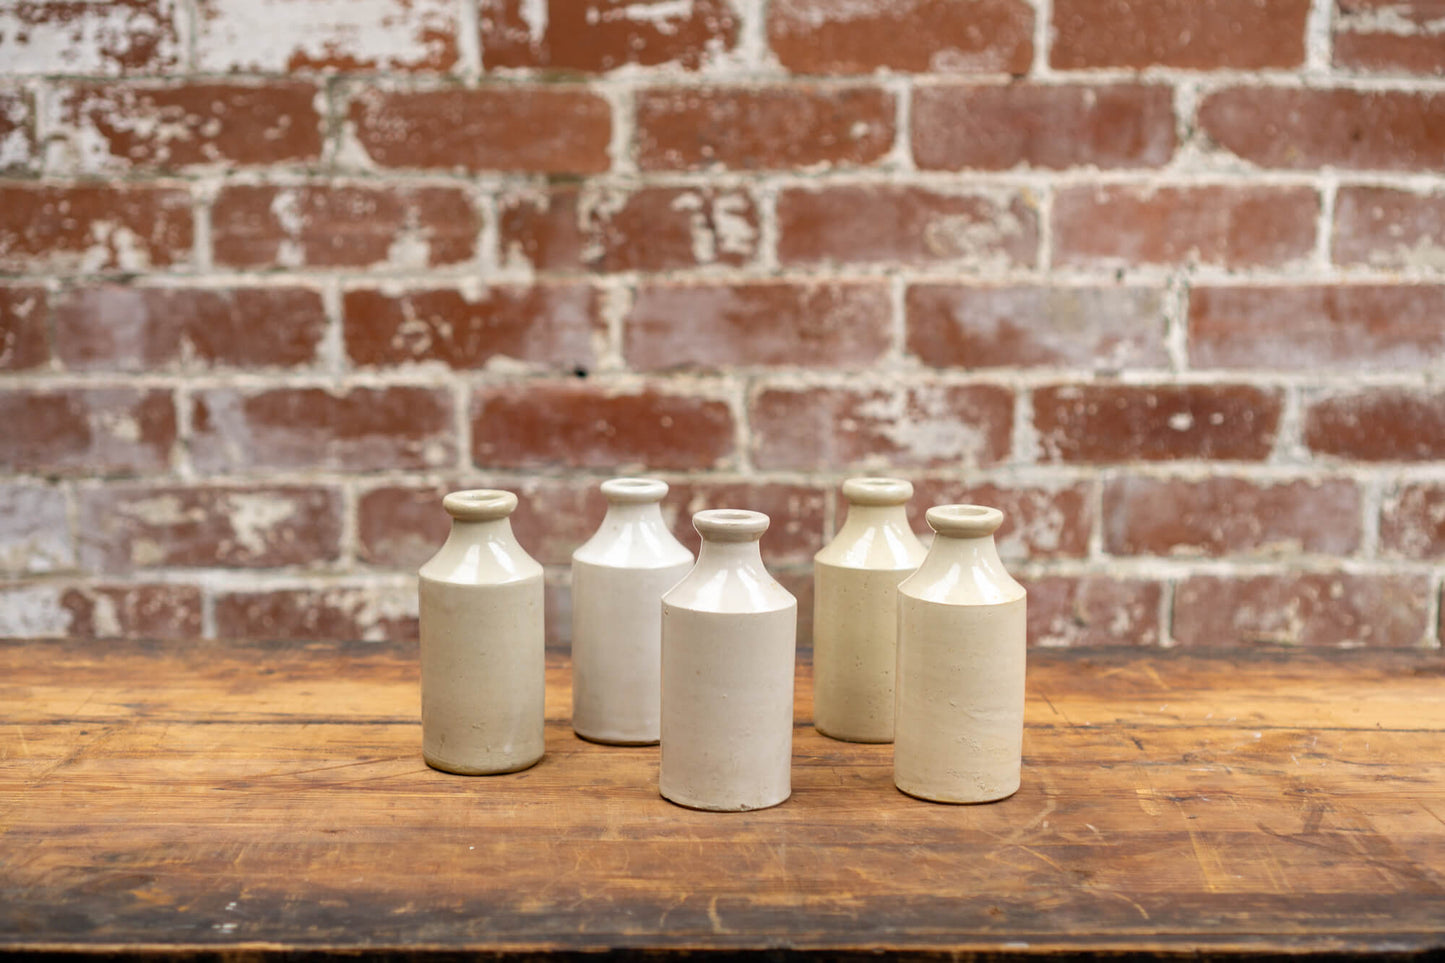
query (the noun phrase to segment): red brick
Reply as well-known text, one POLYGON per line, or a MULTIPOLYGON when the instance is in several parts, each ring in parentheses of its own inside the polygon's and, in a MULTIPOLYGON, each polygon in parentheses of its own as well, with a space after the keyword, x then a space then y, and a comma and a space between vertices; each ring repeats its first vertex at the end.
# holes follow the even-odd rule
POLYGON ((186 263, 191 257, 193 222, 189 195, 183 190, 156 187, 91 185, 37 186, 14 184, 0 185, 0 271, 135 271, 186 263))
POLYGON ((727 402, 648 387, 642 389, 567 382, 527 382, 480 387, 475 391, 471 407, 473 461, 482 468, 521 468, 563 466, 572 468, 678 470, 711 468, 728 462, 734 453, 734 420, 727 402))
POLYGON ((246 268, 353 267, 391 266, 407 268, 440 266, 465 262, 474 256, 481 222, 465 191, 448 187, 417 187, 409 188, 319 185, 289 186, 233 185, 221 189, 212 211, 214 252, 217 264, 246 268))
POLYGON ((499 233, 504 260, 541 270, 654 271, 712 265, 742 266, 752 261, 757 254, 759 235, 758 211, 752 198, 746 191, 703 188, 645 188, 630 192, 600 188, 564 187, 506 197, 501 203, 499 233))
MULTIPOLYGON (((915 495, 908 507, 912 528, 927 534, 926 511, 931 507, 944 504, 980 504, 1000 509, 1006 517, 995 537, 1002 558, 1020 561, 1043 558, 1081 558, 1087 556, 1089 538, 1094 516, 1090 487, 1082 483, 1053 486, 966 484, 961 480, 930 480, 914 481, 915 495)), ((837 512, 840 524, 847 507, 840 505, 837 512)))
POLYGON ((20 172, 33 166, 39 159, 35 140, 33 111, 29 97, 23 89, 0 89, 0 171, 11 171, 20 172))
POLYGON ((89 639, 98 638, 195 640, 202 631, 202 599, 199 587, 171 584, 100 585, 85 583, 44 581, 0 583, 0 638, 56 638, 89 639))
POLYGON ((1445 559, 1445 482, 1414 482, 1403 484, 1387 493, 1382 507, 1380 522, 1380 540, 1382 555, 1415 559, 1445 559))
POLYGON ((1053 648, 1080 648, 1114 646, 1155 647, 1161 643, 1160 608, 1162 589, 1158 582, 1135 579, 1115 579, 1102 576, 1056 576, 1021 580, 1028 591, 1027 614, 1029 646, 1053 648))
POLYGON ((72 569, 76 566, 77 557, 72 535, 67 493, 57 485, 23 483, 0 483, 0 571, 8 573, 33 573, 72 569))
POLYGON ((965 368, 1051 366, 1112 370, 1167 365, 1161 295, 1158 289, 1137 287, 973 286, 946 284, 913 284, 906 292, 907 349, 928 366, 965 368))
POLYGON ((886 282, 803 284, 784 282, 761 282, 735 285, 661 284, 640 287, 624 326, 624 352, 631 368, 645 370, 687 367, 712 368, 731 365, 858 366, 876 362, 887 350, 890 342, 891 310, 886 282))
POLYGON ((1333 259, 1336 264, 1369 266, 1388 269, 1440 269, 1445 266, 1445 201, 1445 193, 1423 194, 1389 188, 1365 187, 1341 187, 1337 195, 1334 225, 1333 259))
POLYGON ((255 568, 320 565, 338 560, 342 518, 341 492, 331 488, 292 486, 244 488, 151 487, 128 485, 84 489, 79 496, 80 557, 87 570, 113 572, 155 567, 216 567, 255 568))
POLYGON ((993 464, 1008 456, 1013 418, 1013 393, 1003 386, 924 384, 901 387, 856 388, 830 387, 801 388, 767 387, 757 394, 751 405, 755 465, 767 469, 825 469, 959 466, 993 464))
POLYGON ((1224 187, 1140 188, 1129 186, 1067 187, 1056 194, 1053 210, 1053 237, 1056 265, 1101 268, 1129 267, 1139 265, 1206 265, 1226 268, 1279 267, 1307 259, 1313 251, 1320 201, 1312 187, 1224 187))
POLYGON ((628 0, 542 0, 541 5, 523 0, 481 0, 480 16, 482 60, 486 68, 532 68, 589 72, 607 71, 630 63, 642 66, 676 65, 694 71, 718 53, 730 50, 737 44, 739 23, 731 6, 724 0, 697 0, 681 5, 661 3, 641 6, 628 0))
POLYGON ((1295 370, 1341 369, 1390 371, 1432 366, 1445 350, 1445 287, 1425 285, 1346 285, 1342 286, 1194 288, 1190 294, 1189 340, 1191 364, 1195 367, 1260 368, 1295 370))
POLYGON ((47 333, 47 314, 48 294, 44 288, 36 286, 0 286, 0 371, 15 371, 36 368, 46 364, 50 356, 49 337, 47 333))
POLYGON ((1200 459, 1259 461, 1269 456, 1283 407, 1280 392, 1243 385, 1100 385, 1054 385, 1034 391, 1034 416, 1043 461, 1095 463, 1200 459))
POLYGON ((1164 166, 1174 155, 1176 139, 1171 88, 1165 86, 1132 84, 1085 85, 1037 85, 1024 83, 1001 86, 927 86, 914 91, 912 106, 912 152, 921 169, 971 169, 1002 170, 1022 166, 1051 169, 1090 165, 1103 169, 1164 166))
POLYGON ((826 489, 804 484, 766 482, 699 480, 673 483, 662 510, 677 538, 696 554, 700 546, 700 539, 692 525, 693 514, 706 509, 739 508, 763 512, 770 517, 770 525, 761 542, 764 561, 769 565, 807 565, 824 544, 825 514, 829 495, 826 489))
POLYGON ((385 167, 433 169, 496 170, 548 173, 598 173, 610 167, 611 111, 605 99, 581 87, 501 85, 492 87, 425 91, 366 91, 353 102, 348 115, 358 142, 373 161, 385 167))
POLYGON ((196 390, 192 400, 192 462, 199 470, 218 473, 278 468, 309 468, 343 471, 359 471, 446 467, 455 463, 456 449, 452 395, 448 390, 414 386, 387 386, 334 390, 318 387, 284 387, 252 391, 230 388, 196 390))
POLYGON ((1360 170, 1437 171, 1445 166, 1445 93, 1294 88, 1238 87, 1219 91, 1206 98, 1199 109, 1199 128, 1222 148, 1262 167, 1309 170, 1326 166, 1360 170))
POLYGON ((48 0, 44 2, 11 2, 0 8, 0 60, 8 74, 106 75, 168 72, 178 67, 182 51, 175 19, 178 5, 171 0, 111 0, 102 4, 85 0, 48 0))
POLYGON ((375 289, 350 290, 343 297, 344 332, 347 354, 355 364, 373 366, 439 361, 453 368, 471 369, 502 358, 585 371, 596 362, 592 339, 605 335, 605 325, 599 317, 598 294, 587 284, 551 284, 531 286, 495 286, 472 293, 456 289, 427 289, 392 295, 375 289))
POLYGON ((1445 392, 1407 389, 1380 388, 1363 390, 1323 398, 1310 405, 1306 412, 1304 435, 1307 446, 1315 453, 1369 462, 1400 461, 1431 461, 1445 458, 1445 392))
POLYGON ((322 640, 413 641, 418 638, 416 590, 414 584, 404 587, 388 584, 341 584, 318 588, 286 588, 221 594, 214 603, 217 637, 232 640, 318 641, 322 640))
POLYGON ((313 364, 327 324, 320 293, 308 289, 280 287, 221 289, 139 287, 120 284, 103 284, 77 288, 63 294, 53 310, 58 354, 71 369, 145 371, 197 363, 208 366, 246 368, 313 364))
POLYGON ((0 423, 9 427, 0 436, 0 463, 15 472, 91 475, 168 472, 177 432, 175 406, 169 389, 98 388, 26 389, 14 387, 0 392, 0 423))
POLYGON ((1248 577, 1191 576, 1177 587, 1174 603, 1173 636, 1181 645, 1214 647, 1247 644, 1329 647, 1364 645, 1401 647, 1419 645, 1427 633, 1428 582, 1422 575, 1354 575, 1346 573, 1291 573, 1248 577))
POLYGON ((1027 73, 1033 58, 1033 9, 1022 0, 979 0, 967 4, 950 0, 893 0, 886 2, 839 4, 830 0, 774 0, 768 7, 767 28, 770 46, 784 67, 793 73, 870 73, 879 68, 925 73, 1027 73))
POLYGON ((1366 71, 1422 74, 1439 76, 1445 73, 1445 42, 1440 28, 1445 21, 1445 9, 1438 0, 1339 0, 1334 20, 1333 62, 1336 67, 1366 71))
POLYGON ((1039 230, 1037 206, 1018 192, 944 193, 919 188, 881 185, 784 190, 777 200, 778 258, 784 264, 827 262, 856 263, 890 262, 906 264, 955 263, 974 268, 1003 269, 1036 265, 1039 230))
POLYGON ((196 60, 204 72, 275 73, 319 71, 437 72, 453 69, 460 59, 457 8, 447 0, 349 0, 341 5, 326 0, 197 0, 196 60))
POLYGON ((891 148, 895 133, 893 96, 876 88, 826 88, 800 84, 796 86, 655 89, 639 91, 636 96, 636 159, 642 170, 700 170, 715 167, 743 170, 786 169, 869 165, 881 160, 891 148))
POLYGON ((1306 25, 1311 0, 1102 0, 1054 0, 1052 66, 1060 70, 1111 67, 1142 68, 1161 66, 1198 70, 1228 69, 1249 70, 1298 67, 1304 62, 1306 25))
POLYGON ((1105 551, 1117 555, 1220 556, 1237 554, 1295 556, 1304 553, 1348 555, 1359 549, 1362 525, 1361 495, 1355 482, 1345 479, 1303 480, 1263 482, 1227 477, 1213 477, 1200 480, 1129 477, 1107 481, 1103 492, 1103 526, 1105 551))

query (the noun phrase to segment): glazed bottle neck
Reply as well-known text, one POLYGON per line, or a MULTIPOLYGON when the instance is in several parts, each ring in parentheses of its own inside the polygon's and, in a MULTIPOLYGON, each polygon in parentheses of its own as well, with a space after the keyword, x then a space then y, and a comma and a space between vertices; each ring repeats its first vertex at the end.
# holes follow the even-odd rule
POLYGON ((514 552, 526 555, 513 531, 510 516, 495 519, 477 520, 453 519, 449 539, 467 546, 472 549, 481 549, 500 559, 514 552))
POLYGON ((849 503, 844 523, 839 532, 840 537, 858 537, 868 530, 875 528, 912 535, 908 520, 906 505, 865 505, 849 503))
POLYGON ((762 577, 771 578, 767 574, 761 558, 760 547, 760 540, 738 541, 715 541, 704 538, 700 547, 697 563, 699 568, 716 569, 725 568, 760 573, 762 577))
POLYGON ((609 502, 604 521, 606 525, 636 525, 648 527, 666 527, 659 502, 609 502))
POLYGON ((1008 573, 999 556, 993 535, 963 538, 937 533, 924 561, 908 583, 920 596, 965 604, 978 604, 1000 602, 1022 593, 1022 588, 1008 573))

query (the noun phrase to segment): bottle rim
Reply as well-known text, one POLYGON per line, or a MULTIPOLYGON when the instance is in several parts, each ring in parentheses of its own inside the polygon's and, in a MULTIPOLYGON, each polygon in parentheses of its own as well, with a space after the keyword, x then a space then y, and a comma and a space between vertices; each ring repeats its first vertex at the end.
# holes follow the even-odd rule
POLYGON ((509 517, 519 505, 518 495, 510 491, 487 489, 473 489, 448 493, 443 500, 443 507, 454 519, 465 521, 486 521, 509 517))

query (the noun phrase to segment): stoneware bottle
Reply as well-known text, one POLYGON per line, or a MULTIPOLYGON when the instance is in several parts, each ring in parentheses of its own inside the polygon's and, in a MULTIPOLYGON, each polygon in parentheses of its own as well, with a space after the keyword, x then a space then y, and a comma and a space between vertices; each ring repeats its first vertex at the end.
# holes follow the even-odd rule
POLYGON ((906 480, 883 478, 858 478, 845 481, 842 490, 848 502, 847 520, 832 541, 815 555, 815 586, 813 636, 815 690, 814 715, 816 729, 832 738, 856 742, 881 743, 893 740, 897 615, 897 585, 918 568, 927 551, 909 527, 905 508, 914 487, 906 480))
POLYGON ((1001 799, 1016 792, 1020 784, 1026 652, 1025 590, 1004 570, 992 536, 1004 519, 997 509, 968 505, 949 505, 931 508, 925 517, 936 535, 922 566, 900 585, 894 762, 895 785, 907 794, 943 803, 978 803, 1001 799))
POLYGON ((519 501, 511 491, 473 490, 449 493, 442 502, 453 521, 447 542, 419 571, 423 746, 425 761, 434 768, 469 776, 523 770, 541 760, 544 750, 544 595, 542 567, 523 550, 514 536, 509 518, 519 501))
POLYGON ((666 483, 655 479, 619 478, 604 482, 601 487, 609 506, 598 531, 572 555, 572 607, 573 731, 591 741, 616 744, 650 744, 659 742, 661 671, 661 597, 691 570, 694 556, 668 531, 659 506, 669 489, 666 483))
POLYGON ((697 512, 692 523, 703 539, 697 564, 662 600, 662 712, 659 790, 665 798, 690 808, 719 811, 753 810, 778 805, 790 795, 797 601, 764 569, 758 544, 770 521, 763 513, 728 509, 697 512))

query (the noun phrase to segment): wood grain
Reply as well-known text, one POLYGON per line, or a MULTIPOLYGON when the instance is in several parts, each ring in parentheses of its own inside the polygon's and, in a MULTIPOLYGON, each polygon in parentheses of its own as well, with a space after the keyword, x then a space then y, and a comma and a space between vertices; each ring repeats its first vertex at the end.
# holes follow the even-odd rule
POLYGON ((603 747, 578 740, 568 728, 568 664, 559 656, 548 663, 547 756, 536 768, 503 777, 465 778, 428 770, 421 761, 415 650, 392 644, 239 645, 54 642, 0 644, 0 952, 242 958, 344 951, 408 957, 471 952, 522 957, 545 952, 767 951, 773 957, 823 950, 831 959, 891 950, 924 957, 1079 953, 1417 953, 1445 950, 1445 662, 1438 653, 1030 653, 1023 789, 1001 804, 957 808, 912 800, 892 788, 889 747, 834 743, 811 730, 811 671, 799 665, 793 797, 781 807, 756 813, 706 814, 674 807, 656 795, 656 747, 603 747))

